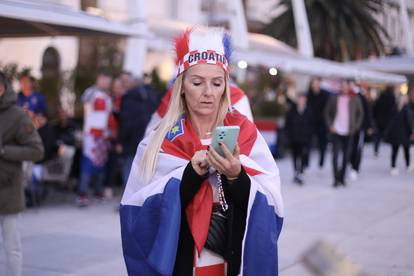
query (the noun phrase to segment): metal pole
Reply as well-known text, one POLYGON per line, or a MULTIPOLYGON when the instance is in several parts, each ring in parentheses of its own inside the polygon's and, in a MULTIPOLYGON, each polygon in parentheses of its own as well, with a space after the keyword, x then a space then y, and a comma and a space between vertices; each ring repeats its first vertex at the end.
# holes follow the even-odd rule
MULTIPOLYGON (((131 37, 127 39, 127 43, 124 64, 124 70, 129 71, 135 76, 141 77, 144 72, 145 59, 147 51, 147 43, 145 38, 131 37)), ((145 0, 128 0, 128 17, 131 22, 131 28, 141 30, 144 35, 147 33, 147 25, 145 19, 146 12, 145 11, 145 0)))
POLYGON ((295 26, 296 33, 298 44, 298 51, 303 55, 307 57, 313 57, 314 53, 311 35, 306 11, 305 7, 304 0, 292 0, 292 4, 295 26))
POLYGON ((406 50, 408 55, 414 55, 414 51, 413 40, 412 31, 409 25, 409 20, 406 3, 405 0, 400 0, 400 9, 401 21, 403 29, 403 33, 405 34, 405 40, 406 50))

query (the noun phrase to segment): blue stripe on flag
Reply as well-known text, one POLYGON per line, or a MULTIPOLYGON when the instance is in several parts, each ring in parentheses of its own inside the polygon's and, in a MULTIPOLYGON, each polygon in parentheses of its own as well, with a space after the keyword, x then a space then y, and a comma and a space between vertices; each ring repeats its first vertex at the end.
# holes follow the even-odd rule
POLYGON ((180 195, 179 197, 180 180, 172 177, 168 182, 162 194, 157 194, 147 198, 142 206, 122 205, 120 211, 121 228, 123 251, 128 273, 130 275, 146 275, 151 276, 168 275, 172 275, 174 267, 180 228, 181 214, 180 195))
POLYGON ((251 209, 246 236, 244 249, 243 270, 245 276, 265 276, 269 275, 273 276, 278 275, 277 250, 277 242, 283 223, 283 219, 276 215, 274 207, 269 205, 265 195, 259 192, 257 192, 251 209))

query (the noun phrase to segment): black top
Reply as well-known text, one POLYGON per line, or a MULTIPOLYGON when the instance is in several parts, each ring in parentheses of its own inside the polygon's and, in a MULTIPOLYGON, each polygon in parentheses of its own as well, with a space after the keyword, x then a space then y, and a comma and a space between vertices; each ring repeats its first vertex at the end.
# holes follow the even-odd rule
POLYGON ((391 144, 396 145, 401 145, 410 146, 410 137, 413 132, 413 117, 412 112, 408 105, 405 105, 402 109, 395 114, 388 127, 385 131, 384 134, 385 141, 391 144))
POLYGON ((371 128, 373 128, 373 114, 372 107, 368 102, 365 96, 360 93, 358 95, 361 101, 363 109, 364 114, 363 119, 362 125, 361 126, 361 130, 367 130, 371 128))
POLYGON ((43 163, 52 159, 56 157, 58 149, 57 140, 55 133, 52 127, 49 123, 46 123, 46 124, 39 128, 38 132, 42 140, 42 141, 44 148, 44 156, 42 160, 35 163, 39 164, 43 163))
POLYGON ((315 121, 313 114, 308 105, 301 114, 299 112, 296 105, 293 105, 289 111, 286 116, 285 128, 286 128, 289 140, 289 143, 294 144, 309 144, 311 139, 309 138, 313 135, 314 128, 313 128, 315 121))
POLYGON ((309 89, 307 96, 307 104, 311 111, 312 111, 314 120, 315 120, 315 124, 317 128, 322 124, 323 125, 325 124, 324 120, 324 116, 323 112, 327 104, 330 95, 329 92, 321 88, 319 94, 315 94, 309 89))
MULTIPOLYGON (((242 242, 246 225, 247 209, 250 190, 250 179, 242 166, 242 170, 237 180, 230 183, 223 174, 222 177, 222 182, 225 195, 229 208, 227 212, 228 217, 226 251, 224 258, 228 262, 227 271, 227 276, 238 275, 240 271, 242 242)), ((181 205, 181 222, 178 246, 174 270, 174 275, 179 276, 193 275, 193 268, 194 250, 195 244, 190 230, 188 224, 186 216, 186 208, 197 192, 201 185, 208 175, 200 176, 194 170, 190 161, 183 173, 180 189, 181 205)))
POLYGON ((373 114, 376 126, 380 131, 384 131, 388 127, 395 115, 398 111, 397 108, 396 99, 394 94, 392 90, 387 90, 381 94, 375 102, 373 106, 373 114))
POLYGON ((123 147, 123 156, 134 156, 138 145, 144 136, 147 125, 149 123, 152 114, 155 110, 158 103, 157 103, 153 97, 154 92, 145 86, 140 86, 130 90, 122 97, 119 115, 119 128, 118 141, 123 147))

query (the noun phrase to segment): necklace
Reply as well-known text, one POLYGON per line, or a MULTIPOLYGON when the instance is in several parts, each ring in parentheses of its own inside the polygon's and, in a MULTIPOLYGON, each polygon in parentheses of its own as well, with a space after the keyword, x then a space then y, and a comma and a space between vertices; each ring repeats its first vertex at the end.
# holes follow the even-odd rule
POLYGON ((216 174, 217 178, 217 183, 216 190, 218 194, 219 198, 219 202, 224 213, 225 212, 228 210, 228 205, 226 201, 224 192, 222 184, 221 177, 220 173, 217 170, 216 174))

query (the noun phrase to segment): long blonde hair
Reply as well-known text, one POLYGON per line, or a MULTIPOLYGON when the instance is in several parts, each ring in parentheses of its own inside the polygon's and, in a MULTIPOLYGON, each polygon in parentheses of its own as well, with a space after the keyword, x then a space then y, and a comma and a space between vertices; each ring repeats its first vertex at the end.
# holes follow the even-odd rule
MULTIPOLYGON (((143 177, 145 182, 149 182, 155 173, 158 160, 158 155, 165 137, 170 130, 174 127, 184 112, 188 112, 185 99, 182 95, 184 76, 185 73, 177 77, 172 88, 172 94, 168 108, 168 109, 165 115, 162 119, 158 127, 153 134, 145 150, 140 163, 140 173, 143 177)), ((227 78, 225 78, 225 90, 221 99, 216 119, 215 126, 222 124, 231 104, 229 82, 227 78)))

